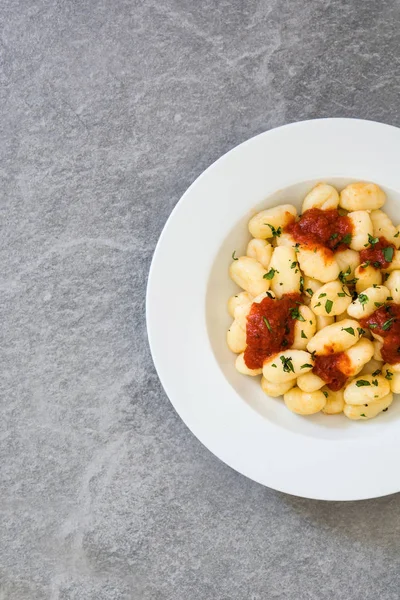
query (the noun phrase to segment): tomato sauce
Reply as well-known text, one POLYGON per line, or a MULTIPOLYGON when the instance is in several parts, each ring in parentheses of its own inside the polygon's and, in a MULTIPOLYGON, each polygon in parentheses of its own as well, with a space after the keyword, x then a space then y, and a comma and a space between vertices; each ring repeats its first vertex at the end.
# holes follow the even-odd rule
POLYGON ((265 298, 259 303, 253 303, 249 315, 247 316, 246 335, 246 341, 247 345, 244 355, 244 361, 247 367, 251 369, 257 369, 262 367, 265 359, 274 354, 282 350, 288 349, 292 346, 294 337, 294 326, 296 322, 291 313, 291 309, 297 309, 301 302, 301 296, 298 294, 288 294, 279 299, 265 298))
POLYGON ((337 391, 343 387, 348 377, 345 371, 349 371, 350 363, 349 357, 343 352, 339 352, 334 354, 323 356, 315 356, 315 360, 313 370, 313 372, 326 382, 328 387, 333 391, 337 391))
POLYGON ((315 207, 304 212, 298 221, 290 224, 286 226, 285 231, 291 234, 295 241, 303 245, 324 248, 330 251, 338 251, 348 249, 350 244, 353 233, 353 226, 351 220, 346 216, 341 216, 337 209, 327 210, 322 210, 315 207))
POLYGON ((360 319, 360 323, 362 327, 371 329, 375 333, 383 338, 383 346, 381 350, 382 357, 384 361, 390 364, 394 364, 400 362, 400 305, 396 304, 386 303, 366 318, 360 319))
POLYGON ((392 260, 394 253, 396 249, 394 245, 387 241, 384 237, 380 237, 378 242, 360 251, 361 268, 370 265, 377 269, 385 269, 392 260), (391 247, 392 251, 384 250, 391 247))

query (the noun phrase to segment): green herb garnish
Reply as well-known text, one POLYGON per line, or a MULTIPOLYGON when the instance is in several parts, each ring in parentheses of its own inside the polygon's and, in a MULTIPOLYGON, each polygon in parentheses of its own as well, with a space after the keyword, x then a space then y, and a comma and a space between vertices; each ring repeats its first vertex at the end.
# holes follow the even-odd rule
POLYGON ((265 223, 265 225, 269 226, 271 230, 272 236, 274 237, 278 237, 281 235, 282 231, 282 227, 278 227, 277 230, 275 227, 268 223, 265 223))
POLYGON ((345 331, 350 334, 354 336, 355 336, 354 328, 350 327, 346 328, 342 328, 341 330, 345 331))
POLYGON ((292 361, 292 358, 288 357, 280 356, 280 359, 282 363, 284 372, 295 372, 294 369, 292 361))
POLYGON ((263 278, 268 280, 272 280, 274 276, 277 271, 275 269, 271 268, 263 277, 263 278))
POLYGON ((394 253, 394 249, 391 247, 387 247, 382 250, 386 262, 391 262, 393 258, 394 253))
POLYGON ((392 318, 383 323, 382 328, 385 332, 386 331, 390 329, 392 324, 395 320, 395 318, 392 318))
POLYGON ((361 293, 360 295, 359 293, 358 299, 362 306, 364 311, 364 306, 369 300, 368 296, 365 294, 361 293))
POLYGON ((297 306, 289 309, 292 319, 297 319, 298 321, 305 322, 305 318, 300 314, 299 309, 297 306))
POLYGON ((333 305, 333 301, 332 301, 328 299, 325 304, 325 309, 328 314, 331 312, 333 305))
POLYGON ((368 235, 368 242, 373 246, 379 242, 379 238, 375 237, 375 238, 369 234, 368 235))
POLYGON ((371 386, 371 383, 369 381, 365 380, 359 380, 356 382, 356 386, 358 387, 371 386))
POLYGON ((263 320, 266 326, 270 332, 272 332, 272 328, 270 324, 268 319, 264 316, 263 315, 263 320))

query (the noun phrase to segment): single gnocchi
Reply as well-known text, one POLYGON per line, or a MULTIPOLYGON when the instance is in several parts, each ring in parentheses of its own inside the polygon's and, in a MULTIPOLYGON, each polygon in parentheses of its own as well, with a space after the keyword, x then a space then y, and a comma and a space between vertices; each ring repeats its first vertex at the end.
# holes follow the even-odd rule
POLYGON ((322 410, 323 413, 329 415, 334 415, 342 413, 345 405, 344 398, 344 394, 342 389, 334 391, 325 386, 322 390, 326 398, 326 403, 322 410))
POLYGON ((273 249, 272 245, 263 239, 252 239, 249 243, 247 247, 247 256, 256 260, 261 264, 264 269, 268 269, 272 255, 273 249))
POLYGON ((311 415, 320 412, 324 407, 326 403, 326 398, 322 391, 319 390, 311 392, 303 392, 299 387, 295 387, 284 394, 284 400, 285 404, 290 411, 302 415, 311 415))
POLYGON ((263 376, 269 381, 277 383, 283 383, 295 379, 301 374, 307 373, 312 370, 314 363, 312 356, 306 351, 291 349, 273 355, 264 362, 263 369, 263 376))
POLYGON ((361 405, 353 405, 345 403, 343 412, 349 419, 354 420, 367 420, 376 417, 380 413, 387 410, 393 401, 393 394, 389 393, 388 395, 374 402, 361 405))
POLYGON ((273 238, 280 235, 282 229, 290 223, 293 222, 297 215, 297 209, 292 205, 286 204, 269 209, 264 210, 256 214, 249 222, 249 231, 254 238, 263 239, 273 238))
POLYGON ((351 302, 351 295, 348 288, 339 281, 335 281, 324 284, 314 295, 312 299, 311 306, 312 311, 317 315, 324 316, 333 316, 338 315, 346 311, 351 302))
POLYGON ((368 243, 370 237, 373 233, 373 225, 369 213, 363 209, 358 211, 350 212, 347 214, 347 218, 351 221, 353 229, 353 233, 350 245, 350 249, 357 251, 363 250, 368 243))
POLYGON ((299 293, 300 289, 300 281, 301 275, 296 253, 294 249, 289 247, 281 246, 274 249, 270 263, 271 287, 277 298, 281 298, 283 295, 288 294, 299 293))
POLYGON ((333 185, 322 182, 312 188, 302 201, 302 211, 299 216, 294 205, 286 204, 259 211, 249 221, 250 235, 245 256, 234 256, 229 269, 230 277, 240 289, 228 299, 228 311, 232 320, 227 333, 227 346, 235 355, 236 371, 259 382, 266 399, 283 397, 286 408, 299 415, 340 415, 334 421, 338 423, 344 418, 361 421, 368 420, 387 410, 393 401, 393 394, 400 393, 400 225, 394 225, 383 209, 386 198, 384 191, 372 182, 353 182, 339 192, 333 185))
POLYGON ((308 193, 304 199, 302 206, 302 212, 313 208, 317 208, 323 210, 329 210, 337 208, 339 204, 339 195, 336 189, 331 185, 324 183, 319 183, 308 193))
POLYGON ((270 286, 270 281, 266 278, 267 272, 259 262, 253 258, 243 256, 238 259, 233 261, 230 266, 229 273, 233 281, 240 287, 254 297, 268 290, 270 286))
POLYGON ((315 334, 317 325, 315 315, 311 309, 305 305, 299 305, 298 310, 298 317, 295 321, 292 348, 300 350, 305 350, 308 342, 315 334))
POLYGON ((340 268, 333 254, 329 255, 318 247, 311 249, 303 247, 298 252, 298 259, 301 269, 305 275, 323 282, 327 282, 335 280, 339 276, 340 268))
POLYGON ((231 316, 235 319, 235 313, 236 309, 246 305, 251 304, 253 297, 247 292, 241 292, 236 295, 230 297, 228 301, 228 311, 231 316))
POLYGON ((358 405, 363 405, 374 402, 382 398, 390 393, 390 385, 387 379, 380 375, 373 376, 372 374, 359 376, 351 381, 345 388, 344 393, 344 399, 347 404, 358 405))
POLYGON ((347 309, 348 314, 355 319, 359 319, 368 317, 376 310, 377 304, 382 304, 386 301, 386 297, 390 297, 390 292, 388 288, 382 285, 383 286, 371 287, 364 290, 358 296, 349 306, 347 309))
POLYGON ((377 185, 373 183, 362 182, 358 182, 347 185, 341 192, 340 195, 339 205, 343 208, 349 211, 368 210, 376 210, 381 208, 385 202, 386 196, 382 189, 377 185))
POLYGON ((268 395, 272 397, 277 397, 282 396, 288 391, 295 385, 295 379, 282 383, 271 382, 262 377, 261 382, 261 386, 263 391, 268 395))
POLYGON ((388 277, 385 283, 386 287, 389 289, 390 295, 395 303, 400 304, 400 270, 393 270, 388 277))
POLYGON ((333 323, 325 327, 321 330, 317 332, 307 345, 307 350, 311 353, 315 353, 318 355, 327 355, 345 351, 356 343, 360 339, 359 323, 352 319, 345 319, 339 322, 333 323))

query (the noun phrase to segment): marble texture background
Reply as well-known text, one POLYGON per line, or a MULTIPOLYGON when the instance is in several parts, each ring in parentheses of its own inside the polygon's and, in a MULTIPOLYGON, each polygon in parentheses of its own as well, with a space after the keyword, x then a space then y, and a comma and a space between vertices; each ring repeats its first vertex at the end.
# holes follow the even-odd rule
POLYGON ((398 600, 400 585, 400 496, 356 503, 327 503, 297 499, 263 488, 232 471, 201 446, 175 414, 158 381, 147 345, 144 313, 147 272, 156 241, 172 208, 190 183, 214 160, 235 145, 264 130, 290 121, 327 116, 360 117, 400 125, 399 34, 400 3, 396 0, 94 0, 3 0, 0 7, 1 191, 0 304, 2 417, 0 421, 0 600, 26 600, 398 600))

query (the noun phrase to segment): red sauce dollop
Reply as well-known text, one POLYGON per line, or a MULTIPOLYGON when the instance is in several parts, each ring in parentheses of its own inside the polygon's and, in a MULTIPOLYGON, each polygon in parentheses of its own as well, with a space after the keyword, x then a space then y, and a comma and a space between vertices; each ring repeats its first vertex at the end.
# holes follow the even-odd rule
POLYGON ((295 241, 301 244, 316 247, 322 247, 331 251, 338 251, 348 249, 353 232, 353 226, 351 220, 346 216, 341 216, 337 209, 327 210, 322 210, 315 207, 304 212, 298 221, 290 224, 286 226, 285 231, 291 234, 295 241))
POLYGON ((293 344, 295 319, 290 315, 290 309, 298 307, 301 302, 301 296, 298 294, 288 294, 279 299, 265 298, 259 303, 253 303, 249 314, 247 318, 246 335, 246 341, 247 345, 244 355, 244 361, 248 368, 253 369, 261 368, 265 359, 274 354, 282 350, 290 348, 293 344))
POLYGON ((365 263, 369 264, 375 268, 380 269, 378 268, 384 269, 388 266, 391 261, 386 261, 383 251, 386 248, 392 248, 394 253, 396 249, 394 245, 387 241, 384 237, 380 237, 378 242, 370 247, 360 251, 360 259, 362 263, 361 268, 365 263))
POLYGON ((313 369, 313 372, 326 382, 328 387, 333 391, 337 391, 343 387, 348 377, 345 370, 349 370, 350 364, 350 358, 343 352, 340 352, 325 356, 316 356, 313 369))
POLYGON ((375 333, 379 335, 384 339, 381 351, 382 357, 384 361, 390 364, 394 364, 400 362, 400 305, 391 303, 387 303, 379 308, 367 318, 360 319, 360 323, 362 327, 369 328, 375 333))

